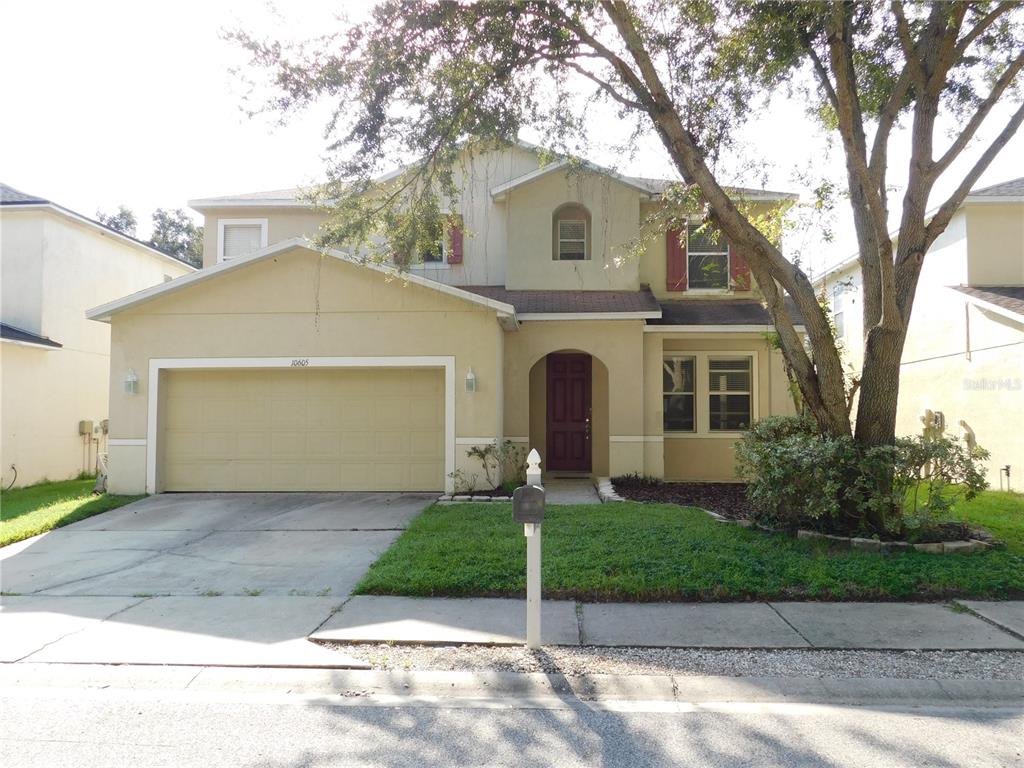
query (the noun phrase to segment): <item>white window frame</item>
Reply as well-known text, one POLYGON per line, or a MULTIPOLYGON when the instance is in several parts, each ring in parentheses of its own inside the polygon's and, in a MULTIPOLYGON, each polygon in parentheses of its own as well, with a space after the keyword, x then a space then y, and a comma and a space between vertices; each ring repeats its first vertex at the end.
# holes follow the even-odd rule
POLYGON ((224 252, 224 231, 226 226, 231 226, 235 225, 244 226, 251 226, 258 225, 261 227, 260 242, 260 249, 268 247, 268 218, 244 218, 242 219, 218 219, 218 226, 217 253, 217 262, 221 263, 225 261, 224 252))
POLYGON ((438 262, 428 262, 420 260, 409 264, 408 267, 411 270, 417 270, 422 271, 426 270, 449 269, 451 265, 448 263, 449 249, 447 231, 440 241, 441 251, 441 260, 438 262))
POLYGON ((708 421, 707 425, 709 433, 741 433, 746 430, 712 429, 711 424, 711 411, 710 400, 712 396, 744 395, 748 397, 750 403, 748 429, 754 420, 754 390, 755 386, 753 361, 746 355, 736 354, 738 355, 709 355, 707 359, 707 371, 706 380, 708 381, 707 404, 708 421), (748 391, 724 391, 711 388, 710 379, 712 374, 710 364, 712 360, 717 361, 750 361, 749 369, 750 387, 748 391))
POLYGON ((846 335, 845 322, 845 314, 846 304, 845 295, 849 291, 849 287, 842 282, 838 282, 832 286, 832 321, 838 338, 845 339, 846 335))
POLYGON ((687 226, 686 259, 687 285, 687 292, 693 294, 717 294, 726 293, 731 290, 731 249, 723 233, 720 233, 725 247, 725 287, 713 288, 693 288, 690 276, 690 255, 705 256, 720 256, 724 254, 716 251, 693 251, 690 246, 690 236, 693 229, 701 227, 699 223, 689 222, 687 226))
POLYGON ((585 218, 576 219, 574 218, 563 218, 559 217, 555 219, 558 232, 556 254, 555 260, 572 262, 577 261, 584 261, 588 260, 587 221, 585 218), (565 242, 577 243, 582 242, 583 246, 583 259, 563 259, 561 253, 561 244, 565 242), (562 223, 572 223, 581 224, 583 228, 583 238, 563 238, 561 228, 562 223))
POLYGON ((759 415, 760 384, 758 375, 759 355, 757 350, 744 349, 740 350, 717 350, 701 351, 664 349, 662 357, 663 362, 666 358, 685 356, 696 358, 695 369, 695 427, 694 431, 672 431, 664 430, 664 412, 661 420, 664 438, 669 439, 717 438, 736 439, 746 434, 746 430, 710 430, 710 382, 710 359, 747 358, 751 359, 751 423, 757 422, 759 415))
MULTIPOLYGON (((693 378, 692 387, 689 392, 666 392, 664 386, 664 382, 662 388, 662 405, 664 409, 664 398, 670 396, 689 395, 693 400, 693 428, 689 430, 671 430, 683 434, 691 434, 697 431, 697 411, 698 407, 697 394, 697 359, 695 353, 685 352, 665 352, 662 358, 663 366, 670 360, 685 359, 693 361, 693 378)), ((664 427, 664 411, 662 422, 664 427)), ((664 369, 661 375, 664 376, 664 369)))

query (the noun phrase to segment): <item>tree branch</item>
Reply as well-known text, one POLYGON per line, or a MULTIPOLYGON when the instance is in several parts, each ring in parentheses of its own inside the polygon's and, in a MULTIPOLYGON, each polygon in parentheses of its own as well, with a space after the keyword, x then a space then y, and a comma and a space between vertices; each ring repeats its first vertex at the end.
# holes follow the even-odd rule
POLYGON ((993 24, 998 18, 1004 14, 1017 3, 1010 0, 997 3, 995 7, 987 14, 961 39, 956 48, 957 59, 963 56, 969 46, 993 24))
POLYGON ((901 0, 892 0, 891 7, 897 22, 897 31, 906 62, 915 85, 922 92, 927 86, 927 77, 922 63, 917 54, 916 46, 903 7, 901 0))
POLYGON ((929 247, 945 229, 953 215, 963 202, 978 179, 1014 135, 1024 121, 1024 103, 1023 101, 1000 133, 965 176, 958 188, 935 213, 925 230, 926 243, 929 247))
POLYGON ((638 101, 627 98, 618 92, 612 85, 601 79, 577 63, 570 60, 565 60, 564 63, 575 71, 597 84, 601 89, 619 103, 632 109, 645 110, 644 105, 638 101))
POLYGON ((989 95, 982 103, 968 122, 964 129, 939 160, 932 165, 932 180, 937 179, 960 154, 971 140, 1005 91, 1013 82, 1024 66, 1024 50, 1013 60, 997 81, 989 95))

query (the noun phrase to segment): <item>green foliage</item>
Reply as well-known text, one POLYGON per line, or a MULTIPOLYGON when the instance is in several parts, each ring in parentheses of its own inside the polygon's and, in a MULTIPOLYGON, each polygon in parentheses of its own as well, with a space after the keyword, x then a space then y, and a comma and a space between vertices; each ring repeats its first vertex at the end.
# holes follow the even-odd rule
POLYGON ((660 478, 641 474, 637 472, 633 472, 611 478, 611 481, 614 486, 621 488, 639 488, 657 486, 662 485, 664 481, 660 478))
POLYGON ((900 438, 892 445, 861 447, 850 436, 821 436, 810 418, 773 416, 757 422, 736 445, 737 470, 748 482, 748 495, 756 511, 759 523, 791 529, 807 525, 830 532, 876 535, 920 535, 949 517, 950 512, 961 499, 971 499, 987 486, 980 463, 989 455, 982 449, 968 449, 954 438, 942 436, 932 439, 917 437, 900 438), (871 529, 870 520, 882 520, 885 529, 871 529))
MULTIPOLYGON (((795 599, 800 600, 938 599, 951 597, 1014 598, 1024 597, 1024 496, 986 491, 972 501, 960 501, 958 513, 1007 541, 1007 548, 972 554, 939 556, 915 552, 887 555, 829 548, 825 542, 807 541, 717 523, 699 510, 669 505, 630 503, 551 507, 544 523, 543 585, 545 598, 618 601, 795 599)), ((373 565, 357 587, 356 593, 419 596, 521 596, 525 589, 525 551, 521 527, 512 521, 507 505, 487 504, 434 505, 414 520, 393 546, 373 565)))
POLYGON ((152 214, 153 228, 150 245, 159 250, 196 267, 202 267, 203 237, 204 231, 202 226, 197 226, 187 212, 182 209, 165 210, 158 209, 152 214))
POLYGON ((96 211, 96 220, 102 224, 121 233, 134 237, 136 233, 137 225, 137 220, 133 212, 124 205, 120 205, 116 213, 107 214, 100 210, 96 211))
POLYGON ((466 455, 471 458, 475 458, 481 462, 485 478, 491 489, 496 489, 500 485, 504 486, 508 482, 514 483, 513 488, 525 484, 526 476, 526 448, 507 440, 499 445, 492 443, 482 446, 474 446, 467 450, 466 455))

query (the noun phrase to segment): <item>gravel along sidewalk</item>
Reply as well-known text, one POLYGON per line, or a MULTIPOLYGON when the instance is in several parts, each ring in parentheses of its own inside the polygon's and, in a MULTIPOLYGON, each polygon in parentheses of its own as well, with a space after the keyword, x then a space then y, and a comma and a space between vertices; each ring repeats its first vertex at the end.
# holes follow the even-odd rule
POLYGON ((1024 652, 990 651, 748 650, 724 650, 659 648, 551 647, 534 653, 522 647, 465 645, 459 646, 428 646, 377 644, 324 644, 345 655, 366 661, 376 670, 481 670, 559 673, 569 676, 600 674, 625 675, 734 676, 773 676, 777 677, 1024 680, 1024 652))

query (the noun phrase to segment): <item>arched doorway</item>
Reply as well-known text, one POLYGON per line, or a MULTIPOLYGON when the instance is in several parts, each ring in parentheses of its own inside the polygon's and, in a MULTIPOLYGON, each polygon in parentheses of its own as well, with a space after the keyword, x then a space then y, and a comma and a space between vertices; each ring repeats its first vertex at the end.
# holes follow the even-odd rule
POLYGON ((541 449, 545 471, 566 476, 604 474, 608 471, 608 373, 604 364, 597 358, 582 350, 566 349, 549 353, 536 362, 530 372, 530 445, 541 449))

